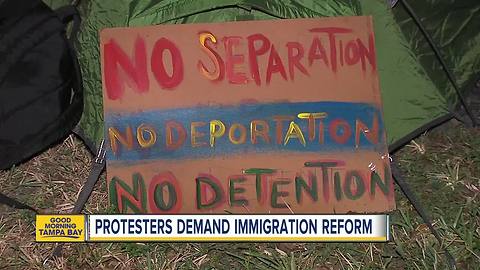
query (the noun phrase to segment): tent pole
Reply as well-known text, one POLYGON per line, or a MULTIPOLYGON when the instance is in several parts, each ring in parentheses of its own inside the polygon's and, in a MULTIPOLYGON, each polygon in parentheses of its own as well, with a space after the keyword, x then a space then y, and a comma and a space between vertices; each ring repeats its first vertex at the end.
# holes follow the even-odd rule
MULTIPOLYGON (((392 175, 395 181, 400 188, 404 194, 414 207, 417 212, 420 216, 431 232, 440 244, 441 248, 443 244, 442 237, 434 227, 432 223, 430 218, 425 209, 415 194, 410 188, 409 184, 405 180, 401 171, 397 163, 391 162, 392 175)), ((456 269, 456 263, 454 258, 451 254, 446 247, 443 247, 444 252, 447 262, 449 269, 456 269)))
POLYGON ((418 26, 434 52, 445 72, 450 82, 453 86, 460 101, 470 119, 471 119, 473 126, 478 126, 478 123, 470 109, 467 105, 465 100, 453 75, 447 65, 438 48, 432 38, 423 25, 418 17, 415 13, 412 8, 406 0, 400 0, 406 10, 418 26))

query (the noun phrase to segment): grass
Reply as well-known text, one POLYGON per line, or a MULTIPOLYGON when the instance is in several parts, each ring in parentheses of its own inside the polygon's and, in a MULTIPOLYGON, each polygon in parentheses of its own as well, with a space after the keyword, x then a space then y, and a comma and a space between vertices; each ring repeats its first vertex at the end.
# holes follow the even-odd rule
MULTIPOLYGON (((49 257, 55 245, 34 242, 34 215, 27 211, 17 211, 0 205, 0 268, 11 269, 312 269, 324 270, 329 269, 447 269, 442 247, 446 246, 456 259, 458 269, 478 269, 480 256, 480 129, 468 129, 456 124, 449 124, 445 129, 425 134, 405 147, 393 157, 404 171, 407 179, 432 217, 435 226, 444 240, 441 247, 401 192, 396 190, 397 210, 391 214, 392 225, 391 230, 393 240, 388 243, 242 243, 132 243, 68 244, 64 246, 64 257, 55 259, 49 257)), ((77 139, 70 137, 62 143, 22 165, 0 173, 1 191, 48 212, 65 213, 71 210, 74 202, 88 174, 91 156, 77 139)), ((101 213, 109 210, 105 181, 102 176, 86 208, 86 213, 101 213)))

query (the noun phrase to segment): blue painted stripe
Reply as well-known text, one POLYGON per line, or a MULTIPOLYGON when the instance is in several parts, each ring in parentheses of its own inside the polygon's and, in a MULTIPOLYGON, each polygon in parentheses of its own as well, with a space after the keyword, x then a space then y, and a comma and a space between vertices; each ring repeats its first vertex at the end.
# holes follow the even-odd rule
MULTIPOLYGON (((134 138, 134 149, 128 150, 120 144, 120 152, 115 156, 111 149, 109 139, 107 139, 108 145, 107 158, 112 161, 116 160, 129 161, 160 159, 191 159, 215 156, 227 156, 233 154, 245 154, 248 158, 248 153, 263 152, 320 152, 353 151, 357 149, 383 150, 384 146, 383 135, 383 121, 379 109, 371 104, 361 103, 335 102, 303 102, 299 103, 274 103, 246 104, 225 107, 221 106, 195 107, 191 108, 147 111, 136 113, 108 113, 105 120, 108 135, 108 127, 115 127, 123 134, 128 126, 132 127, 136 139, 136 128, 143 123, 154 127, 157 135, 157 141, 153 147, 142 149, 134 138), (276 123, 273 119, 274 115, 294 116, 296 122, 302 130, 307 143, 304 147, 297 138, 292 138, 287 145, 276 143, 276 123), (165 135, 165 123, 172 120, 178 122, 186 129, 187 137, 183 145, 175 150, 166 150, 165 135), (324 112, 329 115, 323 120, 324 126, 324 143, 320 144, 318 138, 318 127, 319 120, 317 120, 315 141, 308 141, 308 120, 296 118, 298 114, 304 112, 324 112), (370 127, 375 113, 378 118, 380 131, 378 144, 374 145, 368 141, 364 135, 360 135, 360 144, 358 148, 355 147, 355 120, 360 120, 370 127), (330 136, 328 127, 334 119, 342 119, 349 123, 352 133, 348 141, 344 144, 337 143, 330 136), (253 145, 250 140, 250 124, 251 120, 264 120, 268 122, 269 128, 270 143, 265 143, 262 138, 258 137, 258 143, 253 145), (247 130, 247 142, 239 145, 232 144, 228 138, 228 129, 234 123, 239 123, 245 126, 247 130), (217 139, 214 147, 209 146, 209 122, 214 119, 222 121, 227 129, 224 136, 217 139), (190 126, 193 121, 205 122, 204 126, 196 129, 206 135, 198 140, 206 143, 205 146, 192 148, 190 141, 190 126)), ((282 133, 284 137, 289 125, 289 121, 284 121, 282 133)), ((148 133, 144 136, 148 139, 148 133)), ((337 131, 340 135, 342 130, 337 131)))

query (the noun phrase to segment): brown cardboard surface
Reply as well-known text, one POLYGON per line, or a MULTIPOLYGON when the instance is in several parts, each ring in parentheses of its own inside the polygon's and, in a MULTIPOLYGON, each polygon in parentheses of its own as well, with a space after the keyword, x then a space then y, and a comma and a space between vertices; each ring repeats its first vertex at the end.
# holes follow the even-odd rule
POLYGON ((104 29, 101 33, 101 54, 106 132, 108 136, 107 179, 111 201, 118 211, 177 213, 315 213, 384 212, 394 209, 393 186, 389 167, 375 57, 373 28, 371 17, 338 17, 334 18, 236 22, 228 23, 177 25, 104 29))

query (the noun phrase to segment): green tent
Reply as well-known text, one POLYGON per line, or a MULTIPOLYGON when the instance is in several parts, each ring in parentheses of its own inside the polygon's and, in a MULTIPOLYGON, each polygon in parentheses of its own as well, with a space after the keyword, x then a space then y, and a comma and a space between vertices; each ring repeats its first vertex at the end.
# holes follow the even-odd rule
MULTIPOLYGON (((232 21, 337 16, 372 15, 374 22, 378 65, 389 148, 393 151, 428 129, 453 117, 461 107, 462 100, 461 96, 470 93, 480 76, 480 25, 479 14, 480 2, 476 0, 448 1, 398 1, 372 0, 365 1, 331 0, 136 0, 90 0, 80 1, 79 6, 83 20, 78 39, 78 54, 82 69, 85 92, 85 105, 83 117, 79 125, 83 137, 94 145, 98 145, 104 135, 98 30, 109 27, 232 21), (437 51, 432 48, 433 43, 437 51)), ((68 3, 64 0, 50 0, 46 2, 55 8, 68 3)))

